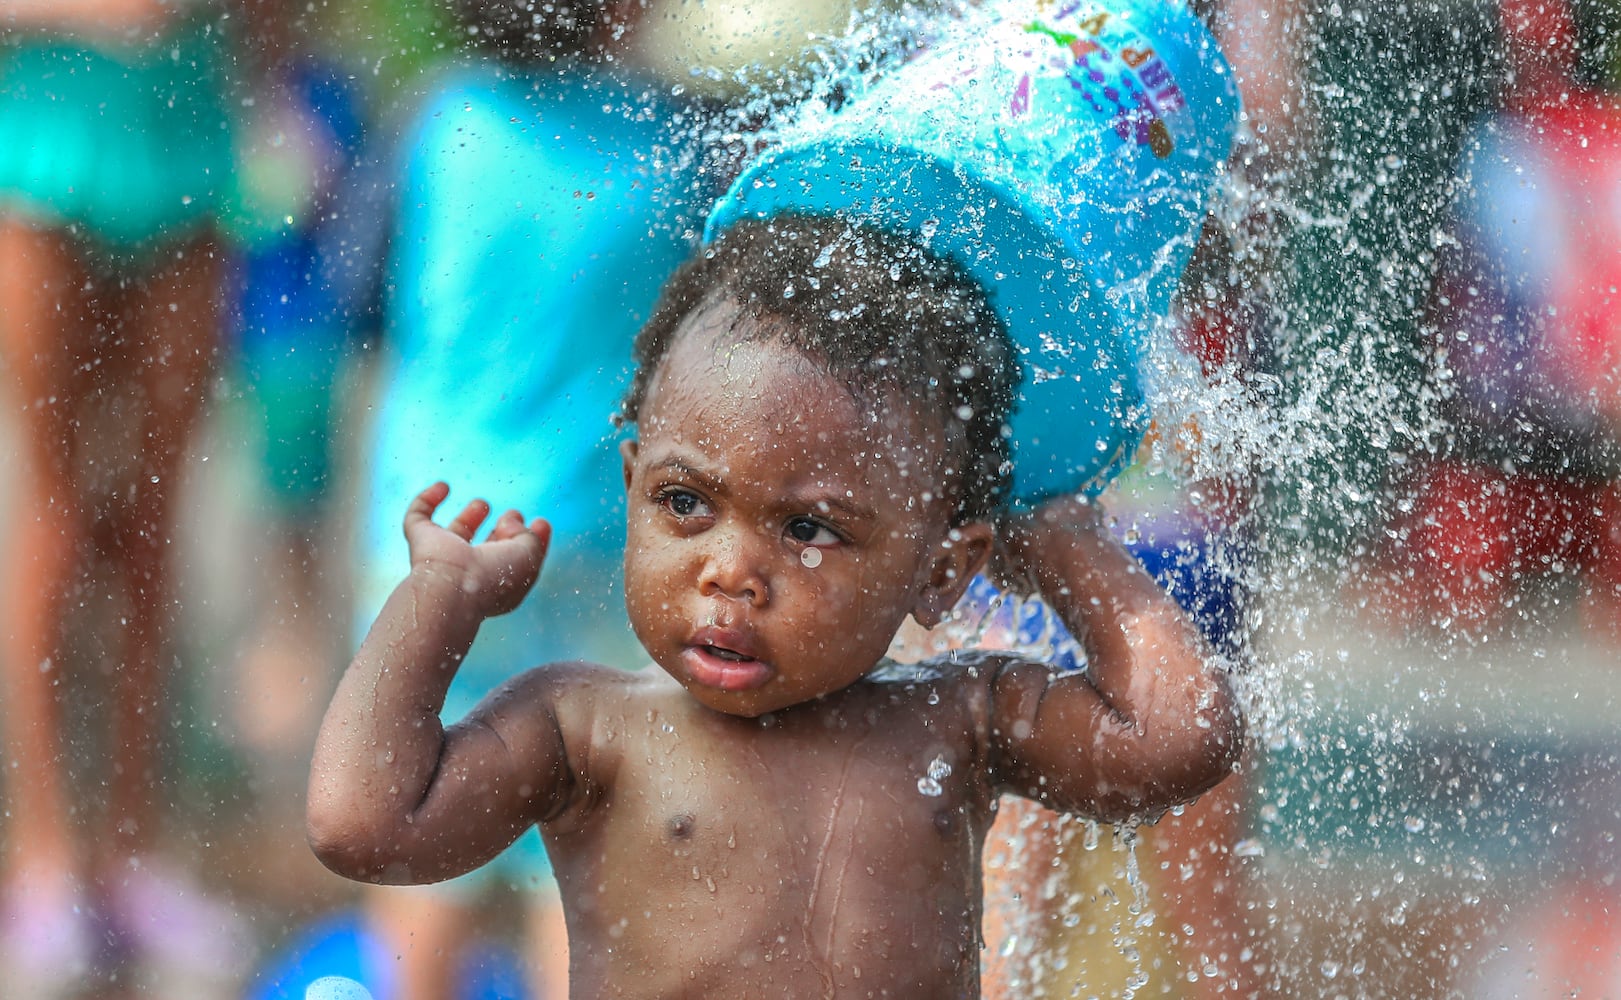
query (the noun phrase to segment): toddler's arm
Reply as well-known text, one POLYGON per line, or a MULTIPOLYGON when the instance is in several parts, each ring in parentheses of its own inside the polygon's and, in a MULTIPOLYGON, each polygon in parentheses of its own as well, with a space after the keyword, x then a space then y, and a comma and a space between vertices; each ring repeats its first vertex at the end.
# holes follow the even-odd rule
MULTIPOLYGON (((438 718, 446 692, 483 619, 515 609, 536 580, 546 552, 549 529, 541 520, 528 527, 514 510, 503 514, 483 544, 470 542, 490 508, 474 500, 444 528, 433 523, 432 514, 449 492, 440 482, 413 499, 403 524, 411 553, 411 573, 392 593, 339 685, 321 725, 313 758, 307 806, 307 826, 312 847, 328 868, 355 879, 395 883, 436 881, 468 871, 493 857, 535 820, 566 772, 562 743, 542 704, 532 712, 482 711, 447 729, 438 718), (540 716, 532 725, 508 720, 540 716)), ((540 695, 540 685, 523 686, 530 698, 540 695)))
POLYGON ((1042 593, 1076 636, 1085 641, 1090 663, 1089 675, 1058 675, 1040 664, 1019 664, 1003 670, 993 683, 993 767, 1004 786, 1059 808, 1110 820, 1153 816, 1210 788, 1230 772, 1240 753, 1244 726, 1224 668, 1188 616, 1101 524, 1097 508, 1082 499, 1060 499, 1013 523, 1005 533, 1015 559, 1032 572, 1042 593))

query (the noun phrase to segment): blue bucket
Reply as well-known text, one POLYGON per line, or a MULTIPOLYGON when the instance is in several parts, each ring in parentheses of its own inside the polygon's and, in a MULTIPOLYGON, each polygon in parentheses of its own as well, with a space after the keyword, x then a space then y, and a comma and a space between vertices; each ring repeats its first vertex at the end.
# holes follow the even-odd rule
POLYGON ((742 218, 767 218, 787 212, 839 216, 911 235, 934 251, 954 258, 988 289, 1023 357, 1024 377, 1013 425, 1013 500, 1023 506, 1065 493, 1100 491, 1131 459, 1148 421, 1138 360, 1147 322, 1167 310, 1202 225, 1206 201, 1230 152, 1241 106, 1229 67, 1209 33, 1180 0, 1003 0, 947 27, 939 39, 828 114, 799 121, 745 170, 709 216, 707 240, 742 218))

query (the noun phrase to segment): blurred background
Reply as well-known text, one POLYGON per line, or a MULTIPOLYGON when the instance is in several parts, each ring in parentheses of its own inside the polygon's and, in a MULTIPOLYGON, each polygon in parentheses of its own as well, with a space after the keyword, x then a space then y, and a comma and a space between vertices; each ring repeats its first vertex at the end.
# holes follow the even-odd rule
MULTIPOLYGON (((580 547, 557 558, 552 595, 610 657, 626 656, 608 499, 553 512, 556 496, 598 497, 629 334, 776 113, 801 99, 836 100, 833 74, 923 39, 946 5, 718 0, 319 0, 298 6, 252 0, 0 1, 0 461, 12 472, 0 497, 0 730, 5 738, 0 993, 20 997, 323 997, 357 983, 378 999, 561 996, 554 902, 534 861, 440 892, 363 890, 321 870, 303 843, 301 800, 315 724, 378 599, 406 565, 394 526, 407 494, 439 475, 569 526, 580 547), (571 444, 560 431, 573 422, 601 427, 571 444)), ((1155 433, 1104 501, 1125 539, 1239 666, 1252 707, 1254 744, 1238 779, 1150 830, 1113 832, 1011 809, 989 854, 988 996, 1545 997, 1621 995, 1621 726, 1621 3, 1601 0, 1208 0, 1192 5, 1222 43, 1245 95, 1246 121, 1172 315, 1154 331, 1155 433)), ((490 638, 489 677, 552 655, 525 642, 521 617, 511 636, 490 638)))

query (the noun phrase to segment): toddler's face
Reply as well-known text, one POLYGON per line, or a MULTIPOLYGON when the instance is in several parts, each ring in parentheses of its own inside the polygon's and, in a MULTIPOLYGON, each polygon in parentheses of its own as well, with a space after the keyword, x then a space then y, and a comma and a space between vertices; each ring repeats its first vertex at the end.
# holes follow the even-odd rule
POLYGON ((623 449, 628 496, 627 605, 636 633, 655 661, 704 705, 734 715, 755 716, 819 697, 853 683, 874 666, 909 613, 945 611, 964 582, 973 546, 948 541, 950 503, 944 493, 942 435, 906 402, 859 399, 802 355, 772 340, 738 343, 726 333, 735 307, 724 305, 698 312, 681 327, 641 409, 637 439, 623 449))

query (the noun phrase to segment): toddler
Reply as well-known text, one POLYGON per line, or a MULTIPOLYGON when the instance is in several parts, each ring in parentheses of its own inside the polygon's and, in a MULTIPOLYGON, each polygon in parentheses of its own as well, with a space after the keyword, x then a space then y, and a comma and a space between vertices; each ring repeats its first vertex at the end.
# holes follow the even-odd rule
POLYGON ((442 527, 431 519, 449 487, 435 483, 412 501, 403 521, 413 568, 388 601, 336 692, 317 741, 308 806, 311 843, 326 865, 353 879, 399 883, 444 880, 484 863, 531 825, 539 825, 556 870, 571 940, 571 985, 577 996, 693 997, 826 996, 975 997, 979 989, 981 845, 1004 791, 1107 820, 1154 815, 1211 787, 1234 768, 1243 728, 1227 679, 1189 618, 1111 538, 1086 500, 1065 497, 1018 516, 1003 510, 1008 468, 1004 424, 1017 387, 1017 360, 985 292, 955 266, 904 240, 838 220, 791 217, 737 224, 673 277, 636 346, 638 370, 623 410, 636 435, 621 446, 628 505, 624 587, 631 626, 659 671, 628 672, 582 661, 541 666, 501 686, 458 724, 441 727, 439 705, 481 622, 514 608, 540 574, 550 528, 507 511, 479 545, 471 541, 491 508, 475 500, 442 527), (1089 650, 1085 675, 999 653, 961 652, 906 666, 885 657, 907 617, 930 627, 946 616, 995 551, 1009 572, 1028 575, 1089 650))

